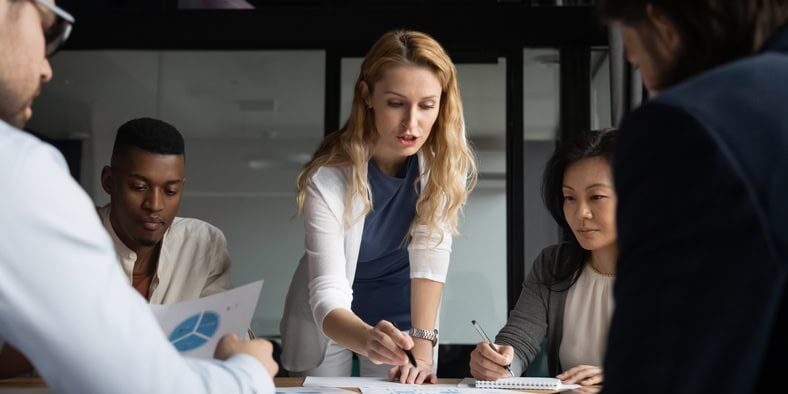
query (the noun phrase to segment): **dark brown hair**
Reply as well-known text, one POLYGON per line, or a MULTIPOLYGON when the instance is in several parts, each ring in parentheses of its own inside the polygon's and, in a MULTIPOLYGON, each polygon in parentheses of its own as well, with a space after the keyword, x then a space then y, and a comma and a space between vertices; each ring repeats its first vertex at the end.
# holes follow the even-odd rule
POLYGON ((673 69, 666 73, 666 78, 662 83, 669 86, 681 81, 720 64, 751 55, 759 51, 766 40, 784 25, 788 20, 788 0, 599 0, 599 11, 603 19, 610 21, 618 21, 644 32, 652 28, 646 13, 646 5, 650 4, 665 15, 676 27, 682 43, 681 51, 677 57, 673 69))

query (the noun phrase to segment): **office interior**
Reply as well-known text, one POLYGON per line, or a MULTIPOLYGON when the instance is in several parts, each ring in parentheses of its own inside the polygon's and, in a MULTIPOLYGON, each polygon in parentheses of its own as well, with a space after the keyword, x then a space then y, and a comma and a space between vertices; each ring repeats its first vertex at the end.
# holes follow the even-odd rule
MULTIPOLYGON (((173 123, 186 139, 187 181, 179 216, 201 218, 221 228, 228 240, 234 287, 263 278, 265 282, 251 327, 257 335, 277 341, 287 287, 303 251, 303 221, 296 215, 295 178, 324 135, 338 129, 349 112, 352 89, 365 50, 385 31, 401 28, 425 31, 444 45, 457 66, 468 136, 478 156, 479 182, 463 212, 459 237, 455 238, 450 271, 442 301, 438 376, 468 377, 468 355, 478 340, 469 320, 481 321, 489 332, 496 332, 505 322, 531 264, 541 249, 558 241, 562 235, 542 204, 540 193, 542 170, 557 141, 575 132, 613 126, 642 96, 636 72, 626 67, 620 42, 597 18, 592 1, 442 1, 343 1, 321 0, 259 1, 63 1, 57 2, 74 13, 77 23, 68 45, 51 60, 55 75, 35 104, 28 129, 54 143, 66 156, 73 175, 99 207, 109 201, 98 179, 102 167, 108 163, 117 126, 130 119, 147 116, 173 123)), ((536 363, 533 376, 546 366, 536 363)))

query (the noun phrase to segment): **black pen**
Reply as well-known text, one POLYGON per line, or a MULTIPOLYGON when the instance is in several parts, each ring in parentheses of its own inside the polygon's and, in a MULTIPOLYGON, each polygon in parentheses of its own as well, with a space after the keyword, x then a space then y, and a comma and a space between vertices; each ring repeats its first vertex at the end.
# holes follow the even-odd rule
POLYGON ((415 367, 417 367, 415 356, 413 355, 411 350, 405 350, 403 349, 405 352, 411 364, 415 367))
MULTIPOLYGON (((489 345, 491 349, 498 353, 498 349, 495 347, 490 339, 483 330, 479 324, 474 320, 471 321, 471 322, 473 326, 485 342, 489 345)), ((506 365, 505 368, 509 373, 511 376, 515 376, 514 375, 510 367, 510 365, 506 365)))
MULTIPOLYGON (((408 350, 401 348, 406 354, 410 363, 415 367, 417 368, 418 366, 417 367, 415 356, 413 355, 411 350, 408 350)), ((392 326, 393 324, 397 330, 399 330, 398 325, 397 327, 396 323, 392 322, 392 326)))

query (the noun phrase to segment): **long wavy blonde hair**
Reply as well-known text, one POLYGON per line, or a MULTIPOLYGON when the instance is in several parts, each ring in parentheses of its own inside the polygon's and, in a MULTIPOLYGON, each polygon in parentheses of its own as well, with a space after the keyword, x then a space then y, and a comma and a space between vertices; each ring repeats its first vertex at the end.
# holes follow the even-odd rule
POLYGON ((349 225, 373 210, 367 171, 368 162, 378 137, 373 111, 367 109, 361 87, 365 82, 371 92, 387 70, 400 66, 420 66, 432 70, 442 86, 439 113, 428 138, 420 150, 425 163, 421 170, 420 179, 427 176, 427 181, 422 187, 418 198, 415 217, 411 227, 420 224, 427 225, 431 231, 448 231, 454 234, 458 232, 458 216, 477 180, 475 156, 466 139, 462 106, 456 75, 456 68, 441 45, 427 34, 413 31, 390 31, 379 38, 369 51, 362 64, 360 74, 355 84, 350 117, 340 130, 329 135, 323 140, 311 159, 304 167, 297 179, 297 200, 298 212, 302 213, 309 178, 322 166, 349 166, 351 170, 347 186, 349 192, 345 197, 345 207, 350 207, 354 198, 359 197, 363 203, 363 209, 359 217, 350 217, 350 209, 346 209, 345 226, 349 225))

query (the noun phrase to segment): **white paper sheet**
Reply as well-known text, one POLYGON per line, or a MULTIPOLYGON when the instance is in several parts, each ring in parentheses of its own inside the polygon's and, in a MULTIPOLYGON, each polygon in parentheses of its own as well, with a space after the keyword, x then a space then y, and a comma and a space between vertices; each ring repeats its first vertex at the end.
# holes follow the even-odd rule
POLYGON ((275 394, 346 394, 351 393, 351 391, 339 389, 339 388, 312 387, 278 387, 275 394))
POLYGON ((390 388, 394 389, 430 387, 434 389, 457 389, 457 384, 441 384, 419 385, 412 385, 402 384, 398 382, 393 382, 386 378, 364 377, 313 377, 311 376, 306 378, 303 384, 304 387, 314 387, 359 388, 363 390, 365 388, 390 388))
POLYGON ((243 338, 247 336, 247 331, 250 326, 263 283, 261 280, 234 289, 195 300, 165 305, 149 305, 168 339, 183 354, 191 357, 202 358, 212 358, 218 340, 225 334, 234 333, 243 338))
POLYGON ((487 390, 472 388, 461 388, 454 385, 435 385, 430 384, 426 385, 401 385, 397 388, 391 387, 371 387, 361 388, 362 394, 486 394, 492 393, 503 394, 515 394, 517 392, 501 390, 487 390))

